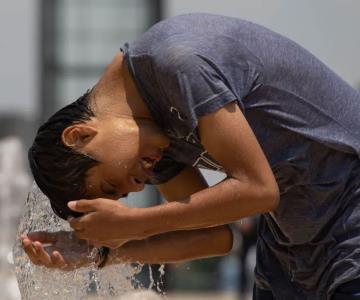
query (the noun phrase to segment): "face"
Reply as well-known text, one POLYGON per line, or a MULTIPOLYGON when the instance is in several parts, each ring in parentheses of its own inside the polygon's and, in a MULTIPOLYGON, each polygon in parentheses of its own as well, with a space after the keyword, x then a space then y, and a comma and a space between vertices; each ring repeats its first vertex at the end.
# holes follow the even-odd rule
POLYGON ((130 192, 135 192, 143 190, 145 182, 153 175, 152 171, 157 162, 161 159, 163 149, 168 146, 169 141, 165 134, 158 128, 152 120, 146 119, 120 118, 102 120, 96 124, 97 128, 97 133, 83 149, 83 152, 93 157, 101 163, 87 171, 86 188, 88 198, 103 198, 118 199, 130 192))

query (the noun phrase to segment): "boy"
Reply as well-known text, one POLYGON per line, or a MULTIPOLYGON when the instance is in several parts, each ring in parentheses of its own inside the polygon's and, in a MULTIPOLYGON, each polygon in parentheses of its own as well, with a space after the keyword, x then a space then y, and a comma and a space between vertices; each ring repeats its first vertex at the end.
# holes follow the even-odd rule
MULTIPOLYGON (((56 114, 40 128, 29 154, 30 165, 36 182, 49 199, 55 212, 62 218, 68 218, 77 238, 86 240, 93 245, 113 247, 106 264, 123 261, 170 262, 225 254, 231 250, 232 234, 227 224, 246 216, 261 214, 258 234, 255 299, 359 299, 360 257, 358 246, 360 239, 359 209, 360 95, 312 55, 295 43, 265 28, 242 20, 205 14, 195 14, 176 17, 159 23, 116 56, 93 90, 56 114), (159 206, 139 209, 129 208, 108 199, 116 199, 130 192, 142 190, 146 181, 155 184, 169 203, 159 206), (207 187, 197 168, 204 167, 226 172, 228 178, 213 187, 207 187)), ((50 267, 65 268, 72 264, 56 248, 60 234, 39 233, 23 237, 24 248, 33 262, 50 267), (54 243, 49 255, 41 243, 54 243)), ((77 266, 87 263, 77 258, 77 266)))

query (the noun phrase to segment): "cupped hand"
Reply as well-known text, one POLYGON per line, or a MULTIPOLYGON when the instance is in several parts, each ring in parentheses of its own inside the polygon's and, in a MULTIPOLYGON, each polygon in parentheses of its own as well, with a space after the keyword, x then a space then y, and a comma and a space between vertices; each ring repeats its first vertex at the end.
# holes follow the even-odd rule
POLYGON ((24 250, 33 264, 50 268, 55 268, 67 271, 82 267, 88 266, 97 262, 99 259, 98 253, 92 255, 93 246, 91 246, 85 241, 77 239, 72 232, 63 231, 53 232, 37 231, 39 232, 33 232, 21 235, 20 239, 21 239, 24 250))
POLYGON ((77 212, 85 213, 83 217, 69 219, 70 226, 74 229, 76 238, 86 240, 91 244, 98 246, 106 246, 110 248, 117 248, 131 239, 141 239, 143 233, 140 229, 140 224, 136 220, 136 209, 128 207, 116 201, 107 199, 99 198, 100 199, 72 201, 68 203, 69 208, 77 212))

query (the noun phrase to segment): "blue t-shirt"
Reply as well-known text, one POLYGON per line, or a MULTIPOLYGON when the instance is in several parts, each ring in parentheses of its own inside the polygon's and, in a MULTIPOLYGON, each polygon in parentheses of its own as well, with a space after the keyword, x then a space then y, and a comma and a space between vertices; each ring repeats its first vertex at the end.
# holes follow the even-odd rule
POLYGON ((222 171, 221 165, 211 158, 200 142, 197 130, 197 124, 200 117, 215 111, 232 101, 236 101, 254 132, 269 162, 280 189, 280 204, 276 211, 261 216, 257 254, 256 280, 259 287, 271 290, 277 299, 327 299, 341 283, 360 277, 360 160, 360 95, 319 60, 296 43, 261 26, 235 18, 204 14, 190 14, 169 19, 156 24, 133 43, 125 45, 124 49, 126 62, 140 92, 154 119, 167 133, 172 141, 162 160, 157 166, 155 183, 163 182, 178 174, 185 165, 189 165, 222 171))

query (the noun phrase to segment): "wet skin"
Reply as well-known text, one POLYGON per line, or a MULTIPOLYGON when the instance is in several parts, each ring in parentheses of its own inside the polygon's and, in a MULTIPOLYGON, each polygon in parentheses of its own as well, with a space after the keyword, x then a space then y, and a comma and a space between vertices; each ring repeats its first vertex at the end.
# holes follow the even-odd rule
POLYGON ((94 137, 80 150, 98 160, 100 164, 90 169, 87 173, 86 181, 87 199, 104 198, 117 199, 131 192, 137 192, 143 190, 145 182, 151 178, 153 169, 162 156, 163 149, 167 147, 169 142, 168 138, 161 132, 151 120, 146 120, 118 119, 111 120, 97 120, 92 122, 101 124, 102 133, 94 133, 94 137), (108 135, 105 130, 110 130, 108 135))
MULTIPOLYGON (((65 129, 62 135, 62 140, 64 144, 97 160, 99 164, 89 169, 86 175, 86 199, 93 199, 100 198, 105 201, 116 200, 125 196, 130 192, 135 192, 143 190, 145 181, 151 178, 153 166, 161 159, 163 149, 168 146, 169 140, 152 119, 148 110, 140 98, 126 68, 123 65, 121 56, 117 55, 108 67, 92 92, 91 105, 96 117, 85 123, 72 125, 65 129)), ((25 251, 34 264, 67 270, 92 262, 84 253, 88 253, 90 242, 76 239, 74 234, 71 238, 68 232, 51 233, 41 232, 36 233, 24 234, 20 237, 25 251), (79 251, 79 255, 70 249, 66 249, 66 245, 73 245, 79 251)), ((121 246, 126 240, 114 239, 100 245, 115 248, 121 246)), ((122 204, 109 202, 110 211, 122 204)), ((92 240, 91 245, 100 246, 96 240, 92 240)))
MULTIPOLYGON (((88 199, 103 198, 102 201, 108 201, 107 211, 102 214, 109 222, 109 213, 122 206, 124 210, 128 208, 115 201, 129 192, 141 191, 144 187, 144 182, 150 178, 156 162, 161 159, 162 151, 168 144, 168 138, 149 120, 135 120, 128 118, 110 118, 106 120, 93 120, 84 125, 78 125, 65 131, 64 141, 77 147, 82 146, 81 151, 97 159, 100 163, 88 171, 86 181, 88 199), (134 141, 126 146, 123 140, 134 141), (108 129, 110 130, 109 134, 103 133, 108 129), (101 147, 104 143, 107 147, 101 147)), ((90 259, 87 254, 92 247, 87 241, 77 239, 66 232, 51 233, 43 232, 37 232, 21 236, 24 250, 35 265, 43 265, 49 268, 57 268, 65 270, 71 270, 80 266, 88 265, 99 259, 96 257, 90 259), (51 244, 46 246, 43 244, 51 244)), ((127 241, 116 239, 100 244, 93 238, 91 245, 98 246, 107 246, 111 248, 117 248, 127 241)), ((98 200, 93 200, 95 204, 98 200)))
MULTIPOLYGON (((74 211, 85 213, 83 217, 69 220, 77 238, 86 240, 93 245, 106 245, 116 248, 113 252, 113 262, 118 262, 125 258, 129 261, 156 262, 172 262, 225 254, 231 249, 232 236, 226 224, 244 217, 274 210, 278 206, 279 194, 277 185, 266 158, 244 116, 235 102, 231 102, 224 107, 199 119, 198 130, 202 144, 212 157, 222 165, 227 175, 227 179, 215 186, 209 188, 204 184, 200 174, 196 169, 189 167, 165 184, 158 186, 159 190, 169 203, 149 208, 130 208, 111 200, 129 192, 141 190, 158 155, 168 144, 168 139, 155 124, 122 63, 121 55, 116 57, 95 88, 92 103, 96 117, 85 124, 76 124, 66 129, 62 137, 64 144, 96 158, 101 163, 89 171, 87 179, 88 196, 93 200, 82 200, 69 202, 68 206, 74 211)), ((40 245, 46 237, 38 236, 37 240, 29 236, 23 238, 24 249, 31 259, 48 266, 60 267, 67 264, 60 252, 53 251, 49 257, 40 245)))

